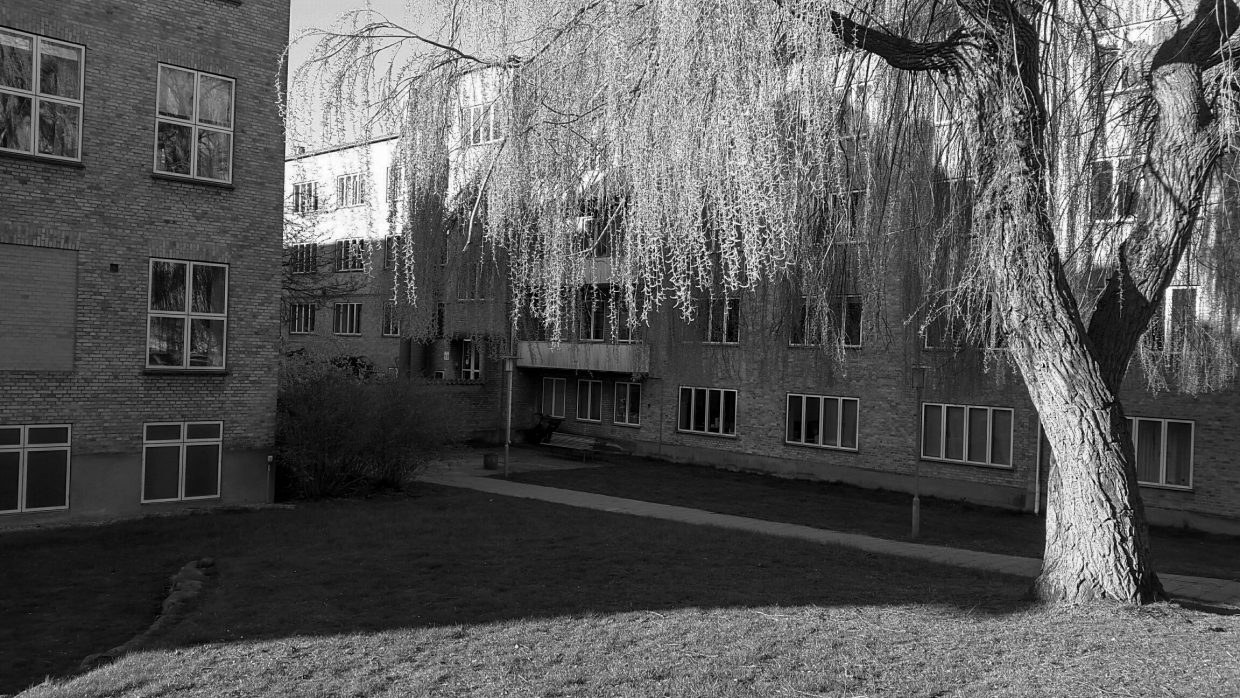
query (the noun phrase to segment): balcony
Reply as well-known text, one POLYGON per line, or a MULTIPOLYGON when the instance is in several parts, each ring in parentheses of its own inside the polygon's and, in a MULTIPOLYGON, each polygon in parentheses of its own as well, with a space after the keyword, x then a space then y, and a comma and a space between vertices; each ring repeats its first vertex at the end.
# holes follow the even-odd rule
POLYGON ((550 342, 540 341, 518 341, 516 365, 521 368, 540 368, 619 373, 645 373, 649 372, 650 354, 648 345, 638 343, 586 343, 562 342, 557 345, 550 342))

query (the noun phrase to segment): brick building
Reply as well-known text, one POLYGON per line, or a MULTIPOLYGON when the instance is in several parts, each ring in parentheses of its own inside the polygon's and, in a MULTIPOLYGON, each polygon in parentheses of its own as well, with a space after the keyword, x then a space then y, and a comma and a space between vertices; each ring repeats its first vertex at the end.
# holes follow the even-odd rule
POLYGON ((286 0, 173 0, 168 3, 11 0, 0 5, 0 174, 0 256, 6 263, 0 289, 0 526, 130 516, 185 508, 265 502, 270 498, 268 461, 274 428, 279 242, 283 132, 274 86, 289 24, 286 0))

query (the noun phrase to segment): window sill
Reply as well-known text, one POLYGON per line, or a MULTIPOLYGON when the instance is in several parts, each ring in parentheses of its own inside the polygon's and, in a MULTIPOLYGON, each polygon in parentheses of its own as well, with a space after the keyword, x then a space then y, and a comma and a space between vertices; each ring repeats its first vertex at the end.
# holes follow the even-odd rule
POLYGON ((142 371, 143 375, 154 375, 167 376, 171 375, 186 376, 200 375, 207 376, 226 376, 231 373, 227 368, 193 369, 170 367, 166 368, 156 367, 149 367, 142 371))
POLYGON ((716 438, 731 439, 738 439, 738 436, 734 434, 725 434, 701 431, 696 431, 680 429, 678 428, 676 433, 716 438))
POLYGON ((577 417, 576 416, 575 421, 583 423, 596 424, 601 424, 602 422, 601 418, 599 419, 589 419, 577 417))
POLYGON ((4 150, 0 150, 0 157, 39 163, 53 165, 75 169, 85 169, 85 165, 79 160, 72 160, 4 150))
POLYGON ((612 425, 616 427, 621 427, 631 429, 640 429, 642 425, 638 424, 618 422, 613 421, 612 425))
POLYGON ((958 460, 954 460, 943 458, 936 458, 920 456, 921 461, 963 466, 987 468, 998 470, 1013 471, 1016 469, 1011 465, 1002 465, 958 460))
POLYGON ((741 343, 737 342, 713 342, 706 341, 700 343, 705 346, 720 347, 739 347, 741 343))
POLYGON ((1193 493, 1194 489, 1191 485, 1187 486, 1153 483, 1138 482, 1139 487, 1144 488, 1162 490, 1185 493, 1193 493))
POLYGON ((235 185, 230 182, 222 182, 196 178, 188 176, 175 175, 156 172, 152 172, 150 176, 153 180, 158 180, 210 187, 227 190, 235 190, 235 185))
POLYGON ((853 447, 833 446, 799 442, 794 442, 785 440, 785 445, 797 447, 853 453, 858 453, 860 449, 853 447))
MULTIPOLYGON (((798 344, 788 343, 787 348, 794 350, 819 350, 823 349, 825 345, 821 344, 798 344)), ((842 348, 846 350, 859 350, 863 348, 863 345, 842 345, 842 348)))

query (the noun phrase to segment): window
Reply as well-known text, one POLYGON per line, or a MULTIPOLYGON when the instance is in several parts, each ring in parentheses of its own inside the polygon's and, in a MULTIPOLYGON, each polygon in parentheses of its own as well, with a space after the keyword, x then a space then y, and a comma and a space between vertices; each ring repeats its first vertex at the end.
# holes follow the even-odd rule
POLYGON ((218 497, 220 492, 220 471, 222 436, 222 422, 218 421, 144 423, 142 493, 142 503, 210 498, 218 497))
POLYGON ((386 176, 385 200, 391 202, 395 202, 399 200, 399 193, 402 176, 400 167, 394 164, 387 167, 386 176))
POLYGON ((400 320, 395 302, 391 301, 386 301, 383 306, 382 331, 382 336, 400 336, 400 320))
POLYGON ((359 238, 336 241, 334 268, 336 272, 365 271, 366 261, 366 240, 359 238))
POLYGON ((291 334, 309 334, 315 332, 316 306, 309 304, 293 304, 290 309, 290 325, 289 330, 291 334))
POLYGON ((361 335, 361 317, 362 303, 334 303, 333 333, 339 335, 361 335))
POLYGON ((81 46, 0 27, 0 150, 79 162, 83 104, 84 50, 81 46))
POLYGON ((486 300, 488 292, 488 283, 487 264, 480 262, 465 265, 459 272, 456 280, 457 292, 457 299, 463 301, 486 300))
POLYGON ((468 146, 478 145, 495 141, 502 137, 502 125, 497 118, 495 103, 491 103, 468 106, 461 109, 461 128, 463 145, 468 146))
POLYGON ((352 173, 338 176, 336 182, 336 196, 337 208, 361 206, 365 200, 362 175, 358 173, 352 173))
POLYGON ((0 513, 68 509, 69 467, 70 459, 71 425, 0 425, 0 513))
POLYGON ((396 235, 389 235, 385 237, 384 246, 384 257, 383 268, 386 270, 391 270, 396 268, 403 244, 403 237, 396 235))
POLYGON ((317 249, 317 244, 313 243, 301 243, 290 246, 290 258, 291 272, 295 274, 316 273, 318 268, 317 249))
POLYGON ((576 418, 580 421, 601 422, 601 401, 602 385, 601 381, 591 380, 577 380, 577 399, 576 418))
POLYGON ((320 205, 317 182, 305 182, 293 184, 293 190, 292 211, 295 213, 305 213, 319 211, 320 205))
POLYGON ((1012 467, 1012 409, 1004 408, 923 403, 921 457, 925 459, 951 461, 979 465, 1012 467))
POLYGON ((1198 310, 1198 286, 1172 286, 1167 289, 1162 305, 1161 312, 1152 318, 1146 336, 1150 347, 1156 350, 1179 353, 1185 350, 1189 341, 1189 334, 1196 321, 1198 310))
POLYGON ((178 67, 160 64, 158 70, 155 158, 154 168, 156 172, 220 182, 230 182, 233 138, 234 81, 229 78, 178 67))
POLYGON ((542 412, 545 416, 553 418, 563 418, 565 414, 566 384, 566 378, 544 378, 542 384, 542 412))
POLYGON ((1190 421, 1137 417, 1129 418, 1136 460, 1137 479, 1140 484, 1188 488, 1192 486, 1193 437, 1194 423, 1190 421))
POLYGON ((794 394, 787 394, 786 443, 849 450, 856 450, 858 441, 858 416, 859 400, 852 398, 794 394))
POLYGON ((1139 196, 1142 162, 1136 155, 1136 138, 1140 130, 1140 100, 1136 97, 1143 87, 1138 72, 1125 66, 1118 49, 1106 48, 1099 50, 1099 66, 1102 88, 1100 93, 1098 110, 1101 156, 1091 164, 1091 209, 1093 219, 1103 221, 1119 221, 1134 216, 1139 196))
POLYGON ((735 436, 737 390, 689 387, 680 387, 678 431, 725 436, 735 436))
POLYGON ((461 380, 472 381, 478 381, 482 379, 483 362, 481 348, 478 342, 470 339, 464 339, 462 343, 461 376, 461 380))
POLYGON ((610 257, 612 252, 611 237, 613 226, 608 224, 608 221, 592 216, 582 216, 577 218, 577 248, 589 256, 596 257, 610 257))
POLYGON ((712 297, 703 302, 702 311, 704 315, 705 342, 720 344, 739 344, 739 321, 740 307, 738 298, 716 298, 712 297))
POLYGON ((614 415, 613 420, 616 425, 635 426, 640 426, 640 415, 641 385, 637 383, 625 382, 615 382, 614 415))
POLYGON ((225 368, 228 269, 227 265, 151 258, 148 315, 148 351, 147 368, 220 369, 225 368))

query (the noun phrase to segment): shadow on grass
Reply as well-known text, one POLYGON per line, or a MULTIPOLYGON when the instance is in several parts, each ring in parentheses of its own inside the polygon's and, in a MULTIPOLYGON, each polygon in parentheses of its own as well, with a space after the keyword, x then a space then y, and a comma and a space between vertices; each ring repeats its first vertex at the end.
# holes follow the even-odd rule
POLYGON ((154 642, 160 646, 364 632, 403 628, 481 624, 518 619, 696 608, 745 607, 924 605, 1001 615, 1023 609, 1028 580, 752 534, 638 518, 427 485, 417 497, 316 503, 295 509, 146 520, 89 528, 0 535, 0 558, 13 560, 0 587, 0 607, 15 610, 0 628, 0 693, 19 690, 44 677, 70 675, 84 656, 121 644, 153 622, 170 576, 189 559, 216 557, 220 581, 186 620, 154 642))

